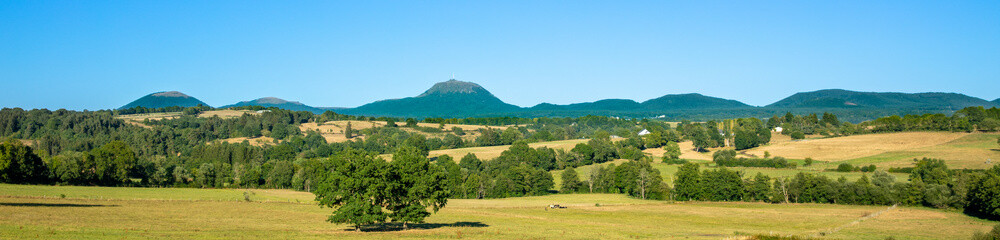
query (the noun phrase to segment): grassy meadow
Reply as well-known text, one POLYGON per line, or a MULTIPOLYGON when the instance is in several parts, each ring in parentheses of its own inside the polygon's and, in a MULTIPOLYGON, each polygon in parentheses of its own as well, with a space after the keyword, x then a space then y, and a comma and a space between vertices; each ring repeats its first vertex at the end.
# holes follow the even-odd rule
POLYGON ((350 226, 324 222, 331 210, 314 205, 311 194, 284 190, 120 188, 8 185, 0 183, 0 226, 0 239, 91 239, 95 238, 214 239, 271 239, 275 238, 336 239, 651 239, 675 238, 688 239, 720 239, 748 234, 769 233, 787 235, 836 239, 883 239, 890 236, 900 239, 965 239, 977 231, 987 231, 997 223, 972 218, 956 212, 923 208, 813 204, 783 204, 712 202, 673 202, 641 200, 613 194, 572 194, 483 200, 451 199, 446 207, 409 231, 354 232, 350 226), (562 204, 568 209, 546 209, 547 204, 562 204), (250 203, 244 200, 244 192, 255 192, 250 203))

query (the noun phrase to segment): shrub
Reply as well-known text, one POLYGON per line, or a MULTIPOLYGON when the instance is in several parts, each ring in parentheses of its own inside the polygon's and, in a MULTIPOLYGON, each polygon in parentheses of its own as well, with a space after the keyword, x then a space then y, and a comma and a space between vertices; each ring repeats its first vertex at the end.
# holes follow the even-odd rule
POLYGON ((987 233, 978 232, 973 235, 972 240, 1000 240, 1000 224, 997 224, 991 231, 987 233))
POLYGON ((836 171, 839 172, 851 172, 855 170, 854 166, 848 163, 842 163, 837 167, 836 171))
POLYGON ((789 134, 791 138, 796 140, 803 139, 805 138, 805 134, 803 132, 797 131, 795 131, 789 134))

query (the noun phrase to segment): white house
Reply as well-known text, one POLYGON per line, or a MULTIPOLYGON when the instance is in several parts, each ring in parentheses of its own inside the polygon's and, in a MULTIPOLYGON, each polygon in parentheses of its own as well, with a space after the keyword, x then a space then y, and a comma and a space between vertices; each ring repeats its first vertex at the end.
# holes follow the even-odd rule
POLYGON ((649 134, 652 132, 650 132, 646 129, 644 129, 637 134, 640 136, 644 136, 649 134))
POLYGON ((779 126, 780 127, 775 127, 774 130, 774 132, 779 133, 781 133, 783 130, 783 128, 779 126))

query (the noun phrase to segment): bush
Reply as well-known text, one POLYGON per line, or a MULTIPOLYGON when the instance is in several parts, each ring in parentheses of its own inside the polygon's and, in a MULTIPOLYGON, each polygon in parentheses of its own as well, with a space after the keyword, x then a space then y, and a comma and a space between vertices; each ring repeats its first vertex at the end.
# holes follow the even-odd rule
POLYGON ((1000 240, 1000 224, 997 224, 991 231, 987 233, 978 232, 973 235, 972 239, 975 240, 1000 240))
POLYGON ((743 158, 721 159, 716 160, 715 163, 720 166, 731 167, 754 167, 777 168, 794 168, 795 164, 787 161, 787 159, 780 157, 776 157, 771 159, 761 158, 743 158))
POLYGON ((790 133, 790 137, 795 140, 803 139, 805 138, 805 134, 803 132, 797 131, 793 131, 795 132, 790 133))
POLYGON ((837 167, 836 171, 839 172, 851 172, 855 169, 853 165, 846 163, 842 163, 837 167))

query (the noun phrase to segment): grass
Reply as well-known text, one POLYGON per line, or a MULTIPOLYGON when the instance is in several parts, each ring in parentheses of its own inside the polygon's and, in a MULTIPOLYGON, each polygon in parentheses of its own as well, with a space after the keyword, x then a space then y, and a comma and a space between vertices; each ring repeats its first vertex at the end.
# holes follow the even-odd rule
MULTIPOLYGON (((351 123, 352 130, 358 131, 364 129, 376 127, 385 126, 387 122, 379 121, 337 120, 339 121, 329 121, 321 124, 313 123, 302 123, 299 127, 302 132, 313 131, 319 132, 329 143, 347 141, 344 131, 348 122, 351 123)), ((509 126, 487 126, 475 125, 453 124, 445 124, 444 129, 439 133, 427 133, 418 131, 411 128, 401 127, 402 130, 425 135, 426 137, 443 138, 447 133, 451 133, 451 128, 456 127, 461 128, 467 134, 461 137, 467 141, 474 141, 478 134, 476 130, 488 127, 501 130, 505 129, 509 126)), ((432 123, 417 123, 421 127, 428 127, 437 128, 441 125, 432 123)), ((404 121, 395 123, 400 126, 406 125, 404 121)), ((364 138, 358 135, 360 132, 355 134, 356 137, 364 138)))
POLYGON ((874 155, 847 160, 845 162, 857 165, 862 164, 866 165, 871 164, 884 168, 895 167, 913 167, 912 159, 929 158, 936 158, 945 160, 948 164, 950 168, 963 169, 983 169, 991 167, 1000 161, 1000 146, 997 145, 997 138, 1000 134, 976 133, 966 135, 959 138, 936 145, 888 152, 874 155))
POLYGON ((209 201, 244 201, 244 192, 249 193, 252 201, 283 202, 311 202, 315 198, 311 193, 288 190, 274 189, 207 189, 185 188, 147 188, 113 187, 69 186, 44 186, 0 184, 0 195, 48 198, 56 198, 91 199, 101 200, 108 199, 131 200, 137 199, 146 200, 186 200, 209 201))
MULTIPOLYGON (((670 202, 642 200, 609 194, 575 194, 483 200, 450 199, 448 206, 427 219, 427 223, 416 225, 414 230, 378 232, 353 232, 351 226, 326 223, 325 219, 332 210, 309 203, 281 202, 244 202, 230 198, 242 195, 244 190, 108 188, 0 185, 0 236, 4 239, 69 239, 144 238, 167 239, 272 239, 276 238, 341 239, 622 239, 649 238, 720 239, 742 234, 768 234, 812 236, 840 227, 844 228, 829 236, 835 239, 882 239, 891 236, 901 239, 966 239, 977 231, 987 231, 996 223, 972 218, 956 212, 919 208, 895 208, 875 217, 855 224, 851 223, 874 212, 885 210, 886 206, 855 206, 816 204, 783 204, 704 202, 670 202), (565 209, 546 209, 547 204, 560 204, 569 207, 565 209), (65 199, 51 196, 59 191, 68 195, 65 199), (170 199, 187 201, 166 201, 157 199, 170 199)), ((276 199, 302 199, 307 193, 286 195, 279 190, 276 199)), ((253 189, 260 195, 270 191, 253 189)))
POLYGON ((934 146, 946 143, 971 134, 965 133, 937 132, 903 132, 899 133, 871 134, 829 138, 782 142, 756 148, 747 151, 747 153, 763 157, 765 150, 772 155, 795 159, 803 159, 809 157, 822 161, 840 161, 870 156, 895 151, 899 151, 934 146))
MULTIPOLYGON (((504 145, 500 146, 478 147, 438 150, 430 151, 430 156, 433 157, 444 155, 449 155, 457 161, 466 155, 472 153, 482 160, 488 160, 496 158, 500 156, 502 152, 508 149, 511 145, 504 145)), ((530 143, 529 146, 533 148, 545 147, 555 149, 570 150, 578 144, 581 143, 586 143, 589 139, 574 139, 572 140, 567 140, 544 142, 530 143)))

